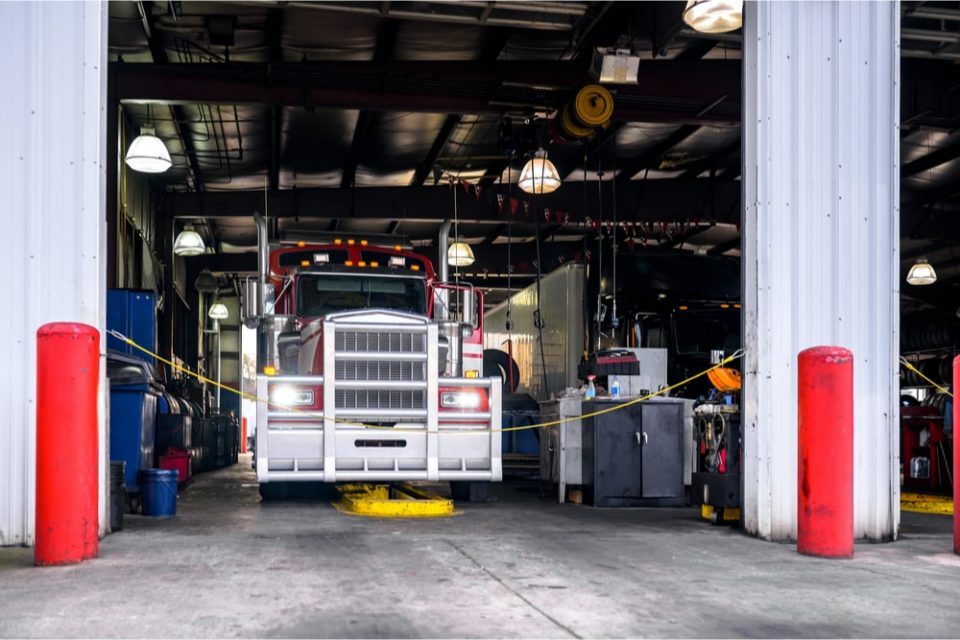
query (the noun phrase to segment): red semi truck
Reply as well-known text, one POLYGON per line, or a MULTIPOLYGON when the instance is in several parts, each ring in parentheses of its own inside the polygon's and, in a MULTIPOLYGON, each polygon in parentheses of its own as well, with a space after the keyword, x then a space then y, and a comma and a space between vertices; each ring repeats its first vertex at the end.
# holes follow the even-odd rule
MULTIPOLYGON (((319 244, 300 243, 270 248, 265 220, 258 215, 259 276, 245 287, 244 322, 258 328, 257 424, 255 440, 255 468, 263 497, 282 497, 291 482, 392 481, 451 481, 455 494, 481 496, 484 483, 502 480, 500 423, 502 380, 482 377, 482 294, 466 284, 449 282, 447 265, 442 265, 438 274, 427 258, 400 245, 380 246, 350 235, 319 244)), ((450 224, 444 223, 439 237, 439 256, 446 258, 450 224)))

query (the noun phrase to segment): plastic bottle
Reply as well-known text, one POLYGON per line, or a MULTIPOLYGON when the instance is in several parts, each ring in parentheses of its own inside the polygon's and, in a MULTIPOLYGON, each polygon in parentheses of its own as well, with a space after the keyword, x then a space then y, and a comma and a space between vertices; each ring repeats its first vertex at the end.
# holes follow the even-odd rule
POLYGON ((613 378, 610 387, 610 393, 611 397, 616 398, 620 398, 620 384, 618 378, 613 378))
POLYGON ((596 397, 596 389, 594 381, 595 377, 594 375, 587 376, 588 382, 587 388, 585 394, 585 399, 592 399, 596 397))

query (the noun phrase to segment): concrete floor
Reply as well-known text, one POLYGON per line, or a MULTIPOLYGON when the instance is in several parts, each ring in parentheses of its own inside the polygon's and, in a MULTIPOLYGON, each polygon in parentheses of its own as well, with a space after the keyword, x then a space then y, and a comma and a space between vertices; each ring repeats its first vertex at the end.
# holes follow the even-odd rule
POLYGON ((260 504, 248 463, 200 476, 181 496, 176 518, 160 520, 128 515, 124 530, 103 540, 99 559, 67 568, 33 568, 31 549, 0 549, 0 637, 207 637, 252 636, 277 637, 733 637, 960 637, 960 557, 951 553, 950 521, 948 517, 905 514, 903 540, 894 544, 858 545, 853 561, 826 561, 799 556, 791 545, 767 543, 701 522, 693 509, 599 510, 538 499, 534 484, 500 485, 491 504, 467 505, 460 516, 437 520, 378 520, 341 515, 323 501, 260 504))

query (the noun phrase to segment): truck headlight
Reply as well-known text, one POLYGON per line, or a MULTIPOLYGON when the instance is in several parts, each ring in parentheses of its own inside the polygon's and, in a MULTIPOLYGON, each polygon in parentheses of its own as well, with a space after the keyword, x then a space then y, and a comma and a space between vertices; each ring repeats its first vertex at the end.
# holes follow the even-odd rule
POLYGON ((481 397, 479 391, 467 390, 461 391, 446 391, 441 393, 440 400, 441 407, 446 408, 469 409, 477 409, 481 404, 481 397))
POLYGON ((271 403, 278 405, 282 407, 294 406, 313 405, 315 398, 313 389, 304 389, 289 385, 281 385, 276 387, 271 391, 270 398, 271 403))

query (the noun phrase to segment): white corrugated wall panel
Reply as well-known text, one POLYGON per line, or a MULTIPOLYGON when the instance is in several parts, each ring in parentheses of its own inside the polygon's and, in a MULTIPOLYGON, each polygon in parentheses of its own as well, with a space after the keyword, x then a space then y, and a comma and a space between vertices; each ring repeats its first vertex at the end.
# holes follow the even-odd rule
POLYGON ((767 539, 788 539, 796 537, 797 505, 797 355, 803 349, 821 344, 850 348, 855 357, 854 514, 856 537, 877 540, 895 538, 899 522, 897 358, 898 354, 899 298, 899 2, 748 2, 744 33, 744 222, 743 227, 745 375, 744 390, 744 523, 748 531, 767 539))
MULTIPOLYGON (((0 545, 33 544, 34 526, 36 328, 50 321, 77 321, 103 329, 105 314, 105 185, 107 4, 91 2, 0 3, 0 57, 5 61, 7 93, 0 102, 0 192, 4 193, 3 232, 0 236, 0 253, 4 258, 4 311, 0 316, 0 362, 4 362, 0 379, 0 545)), ((101 375, 100 412, 100 515, 101 535, 106 523, 106 482, 105 377, 101 375)))

